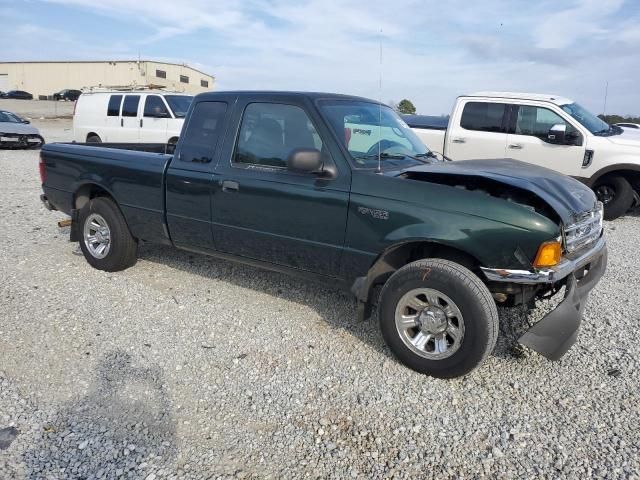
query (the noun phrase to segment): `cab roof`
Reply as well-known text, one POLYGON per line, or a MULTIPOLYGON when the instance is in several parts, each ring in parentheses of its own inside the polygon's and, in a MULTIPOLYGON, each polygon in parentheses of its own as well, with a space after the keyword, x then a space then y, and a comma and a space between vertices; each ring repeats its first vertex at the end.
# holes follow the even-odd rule
POLYGON ((285 96, 289 97, 294 96, 305 97, 312 100, 323 99, 349 100, 360 101, 379 104, 381 102, 367 98, 351 95, 331 93, 321 92, 287 91, 251 90, 241 90, 235 91, 231 90, 229 91, 225 91, 205 92, 198 95, 199 98, 214 98, 220 95, 247 95, 265 97, 272 97, 285 96))
POLYGON ((472 97, 501 98, 508 99, 526 100, 543 101, 553 103, 557 105, 565 105, 575 102, 571 99, 555 95, 530 93, 518 92, 480 91, 482 92, 476 92, 465 96, 472 97))

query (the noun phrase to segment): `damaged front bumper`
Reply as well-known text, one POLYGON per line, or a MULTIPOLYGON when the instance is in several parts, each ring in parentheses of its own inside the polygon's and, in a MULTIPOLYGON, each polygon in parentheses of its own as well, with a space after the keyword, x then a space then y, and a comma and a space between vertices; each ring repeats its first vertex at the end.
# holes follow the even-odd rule
POLYGON ((564 299, 558 306, 519 338, 519 343, 529 347, 551 360, 556 360, 563 356, 575 342, 581 321, 583 311, 590 292, 605 272, 607 261, 607 251, 605 239, 601 237, 591 249, 573 258, 564 258, 562 262, 553 268, 541 270, 518 270, 487 268, 481 269, 490 282, 504 282, 525 285, 552 285, 566 279, 564 299))

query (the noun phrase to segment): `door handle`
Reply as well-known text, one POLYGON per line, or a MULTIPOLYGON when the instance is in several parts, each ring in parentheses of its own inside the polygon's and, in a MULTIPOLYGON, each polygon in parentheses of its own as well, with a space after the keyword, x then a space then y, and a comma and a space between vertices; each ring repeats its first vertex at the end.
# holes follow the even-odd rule
POLYGON ((237 192, 239 189, 239 183, 234 181, 226 180, 221 182, 222 190, 224 192, 237 192))
POLYGON ((461 137, 456 137, 452 139, 452 140, 453 143, 457 143, 461 144, 466 142, 466 139, 461 137))
POLYGON ((143 120, 141 117, 140 122, 140 127, 144 126, 143 125, 143 120))
POLYGON ((521 149, 523 148, 522 144, 510 144, 509 143, 508 148, 513 149, 521 149))
POLYGON ((121 127, 123 127, 123 118, 121 118, 121 127))

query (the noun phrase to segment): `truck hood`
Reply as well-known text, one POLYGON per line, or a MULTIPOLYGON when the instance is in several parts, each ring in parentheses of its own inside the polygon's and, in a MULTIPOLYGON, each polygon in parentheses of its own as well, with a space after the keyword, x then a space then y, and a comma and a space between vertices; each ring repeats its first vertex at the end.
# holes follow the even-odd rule
POLYGON ((19 134, 24 135, 37 134, 39 133, 38 129, 28 124, 19 123, 11 122, 0 122, 0 133, 11 134, 19 134))
POLYGON ((410 178, 423 180, 428 182, 449 184, 455 186, 464 185, 467 179, 489 179, 503 186, 506 192, 511 186, 519 190, 532 193, 552 208, 566 225, 575 222, 578 215, 596 208, 597 202, 596 196, 591 189, 574 179, 549 169, 511 159, 491 159, 489 160, 471 160, 435 163, 408 168, 399 173, 410 178))
POLYGON ((614 144, 619 145, 629 146, 636 147, 640 147, 640 130, 625 129, 622 134, 609 137, 606 137, 608 141, 614 144))

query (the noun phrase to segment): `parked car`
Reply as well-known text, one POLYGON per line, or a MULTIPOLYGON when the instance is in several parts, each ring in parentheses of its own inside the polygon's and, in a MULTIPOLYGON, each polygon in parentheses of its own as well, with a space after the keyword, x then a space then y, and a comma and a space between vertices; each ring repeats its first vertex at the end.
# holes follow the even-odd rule
POLYGON ((593 189, 605 207, 605 219, 614 219, 626 213, 632 206, 640 202, 640 136, 625 132, 622 128, 609 125, 570 99, 549 95, 502 92, 482 92, 471 95, 458 97, 446 129, 428 127, 413 124, 414 131, 432 150, 440 152, 452 160, 503 158, 507 157, 549 168, 574 177, 593 189))
POLYGON ((0 148, 36 148, 44 145, 44 140, 37 128, 29 125, 29 121, 22 118, 12 112, 0 110, 0 148))
POLYGON ((184 118, 193 98, 192 96, 162 91, 144 90, 140 91, 115 91, 85 92, 79 97, 75 107, 73 122, 74 140, 78 142, 99 143, 103 142, 118 143, 163 143, 175 146, 184 122, 184 118))
POLYGON ((640 130, 640 124, 632 123, 616 123, 615 126, 621 127, 626 129, 639 130, 640 130))
POLYGON ((82 93, 80 90, 65 89, 53 94, 54 100, 58 101, 62 100, 67 101, 76 101, 82 93))
POLYGON ((15 99, 33 100, 33 96, 31 93, 23 91, 17 90, 13 90, 7 92, 3 94, 2 98, 15 99))
POLYGON ((174 155, 79 144, 48 144, 40 154, 44 206, 71 215, 71 241, 78 241, 87 261, 95 268, 107 271, 123 270, 135 264, 139 240, 155 242, 312 279, 355 293, 361 318, 370 317, 375 288, 382 285, 378 315, 384 339, 401 362, 418 371, 438 377, 463 376, 482 362, 493 349, 499 331, 496 303, 529 305, 534 299, 549 296, 566 286, 564 300, 520 338, 521 342, 553 360, 562 356, 575 341, 587 296, 605 271, 607 254, 602 228, 602 207, 591 190, 578 181, 545 168, 513 160, 439 162, 391 108, 363 98, 330 94, 274 92, 202 93, 195 98, 174 155))

